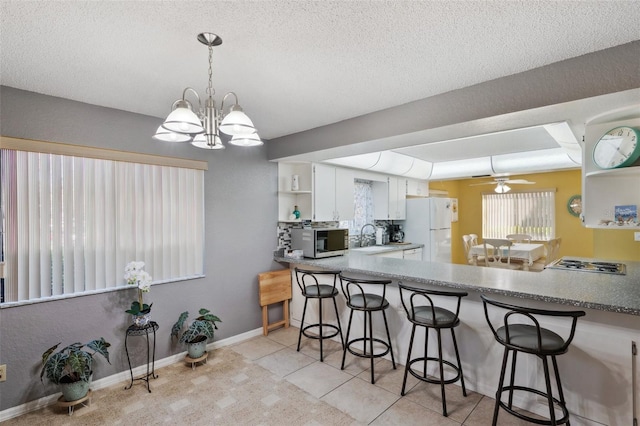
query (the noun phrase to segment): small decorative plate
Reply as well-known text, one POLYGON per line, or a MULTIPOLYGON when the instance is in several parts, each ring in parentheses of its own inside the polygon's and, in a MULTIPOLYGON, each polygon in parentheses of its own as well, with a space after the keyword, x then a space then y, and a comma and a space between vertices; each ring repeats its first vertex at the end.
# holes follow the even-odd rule
POLYGON ((581 195, 577 194, 579 195, 574 195, 570 197, 567 204, 567 208, 570 214, 574 216, 579 217, 582 212, 582 204, 581 195))

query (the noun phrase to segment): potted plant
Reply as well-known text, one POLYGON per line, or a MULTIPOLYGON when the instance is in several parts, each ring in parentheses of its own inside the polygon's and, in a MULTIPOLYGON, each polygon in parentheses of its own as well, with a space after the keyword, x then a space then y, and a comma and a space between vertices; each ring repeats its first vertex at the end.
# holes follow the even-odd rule
POLYGON ((172 328, 171 333, 173 337, 179 338, 180 343, 186 343, 189 357, 196 359, 202 356, 206 349, 207 340, 214 337, 214 332, 217 328, 216 322, 222 322, 217 316, 211 314, 209 310, 203 308, 199 310, 199 316, 190 323, 188 327, 184 328, 186 319, 188 318, 188 312, 186 311, 180 314, 179 318, 172 328), (182 330, 182 336, 179 335, 182 330))
POLYGON ((153 278, 144 270, 145 263, 140 261, 131 261, 125 268, 124 278, 127 284, 137 286, 138 299, 132 302, 130 309, 126 310, 125 312, 133 315, 133 320, 135 325, 140 327, 146 325, 150 319, 150 312, 152 304, 147 304, 143 303, 143 293, 150 291, 150 286, 153 278))
POLYGON ((78 342, 65 347, 59 351, 55 352, 60 344, 59 343, 45 351, 42 356, 42 368, 40 376, 42 381, 45 375, 52 383, 60 385, 64 397, 66 401, 75 401, 84 397, 88 392, 93 370, 92 371, 93 356, 97 353, 102 355, 110 363, 109 358, 108 347, 111 345, 102 338, 93 340, 85 344, 78 342), (85 346, 88 350, 83 349, 85 346))

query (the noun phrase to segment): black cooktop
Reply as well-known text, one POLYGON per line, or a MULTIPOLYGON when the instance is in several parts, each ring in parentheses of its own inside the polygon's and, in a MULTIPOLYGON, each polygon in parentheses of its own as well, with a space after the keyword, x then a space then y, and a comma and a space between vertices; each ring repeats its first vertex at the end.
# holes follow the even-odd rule
POLYGON ((562 269, 566 270, 590 272, 622 275, 626 275, 626 266, 621 263, 601 261, 589 261, 567 258, 562 258, 555 261, 546 267, 550 269, 562 269))

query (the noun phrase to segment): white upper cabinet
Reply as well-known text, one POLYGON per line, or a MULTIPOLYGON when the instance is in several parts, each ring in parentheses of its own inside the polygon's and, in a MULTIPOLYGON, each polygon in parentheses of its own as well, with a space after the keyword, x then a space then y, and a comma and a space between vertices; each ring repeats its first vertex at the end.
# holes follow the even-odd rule
POLYGON ((422 197, 427 197, 429 194, 428 185, 428 181, 424 181, 415 179, 407 179, 407 196, 422 197))
MULTIPOLYGON (((625 126, 640 130, 640 117, 616 121, 600 122, 596 124, 587 124, 585 131, 585 148, 583 154, 583 171, 582 218, 585 226, 592 228, 623 229, 632 229, 640 231, 640 226, 629 221, 615 217, 615 206, 635 206, 636 212, 640 205, 640 160, 636 161, 633 165, 619 168, 601 168, 596 165, 593 155, 596 144, 606 133, 615 128, 625 126)), ((636 139, 635 144, 640 143, 636 139)), ((609 140, 603 143, 609 144, 609 140)))
POLYGON ((407 184, 407 179, 399 177, 390 176, 388 177, 389 199, 389 219, 394 220, 402 220, 406 219, 406 206, 407 184))
POLYGON ((328 221, 349 220, 354 218, 354 176, 352 170, 337 167, 323 164, 319 164, 313 163, 313 221, 328 221))
POLYGON ((379 220, 404 220, 406 217, 406 202, 407 180, 408 179, 394 176, 386 176, 385 181, 373 181, 373 187, 374 209, 374 219, 379 220))
POLYGON ((355 172, 351 169, 336 167, 335 181, 336 213, 336 220, 353 220, 355 215, 354 192, 354 184, 355 172))

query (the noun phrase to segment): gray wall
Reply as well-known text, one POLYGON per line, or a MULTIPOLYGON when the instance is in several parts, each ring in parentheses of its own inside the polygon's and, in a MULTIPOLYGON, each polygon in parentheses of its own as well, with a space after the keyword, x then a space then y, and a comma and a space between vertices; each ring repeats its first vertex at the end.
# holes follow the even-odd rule
MULTIPOLYGON (((156 360, 186 350, 170 340, 170 327, 182 311, 187 310, 193 315, 201 307, 209 308, 222 319, 215 341, 261 327, 261 310, 258 302, 257 273, 283 267, 272 260, 276 243, 277 201, 277 165, 267 161, 265 147, 247 149, 228 145, 224 151, 204 151, 187 144, 173 144, 154 141, 151 137, 162 119, 95 106, 0 86, 0 134, 5 136, 61 142, 209 161, 209 170, 205 172, 205 278, 153 286, 145 300, 153 302, 152 318, 159 323, 156 360)), ((100 357, 96 360, 94 378, 99 379, 128 369, 124 345, 125 330, 130 324, 130 317, 124 313, 135 296, 135 290, 131 289, 56 301, 0 309, 0 362, 8 366, 7 381, 0 384, 0 411, 58 391, 55 386, 41 383, 38 377, 41 357, 44 350, 59 342, 66 344, 103 337, 110 342, 111 366, 100 357)), ((144 338, 131 339, 129 349, 142 353, 144 338)), ((137 356, 136 366, 142 361, 142 356, 137 356)))
MULTIPOLYGON (((268 158, 274 160, 312 152, 366 143, 374 147, 368 152, 428 142, 429 136, 423 131, 461 124, 511 113, 539 108, 640 87, 640 40, 628 43, 471 86, 309 130, 272 139, 268 147, 268 158), (420 135, 418 140, 413 140, 413 133, 420 135)), ((338 156, 358 154, 363 152, 343 152, 338 156)), ((462 133, 449 138, 468 136, 462 133)), ((436 136, 433 140, 444 140, 436 136)))

